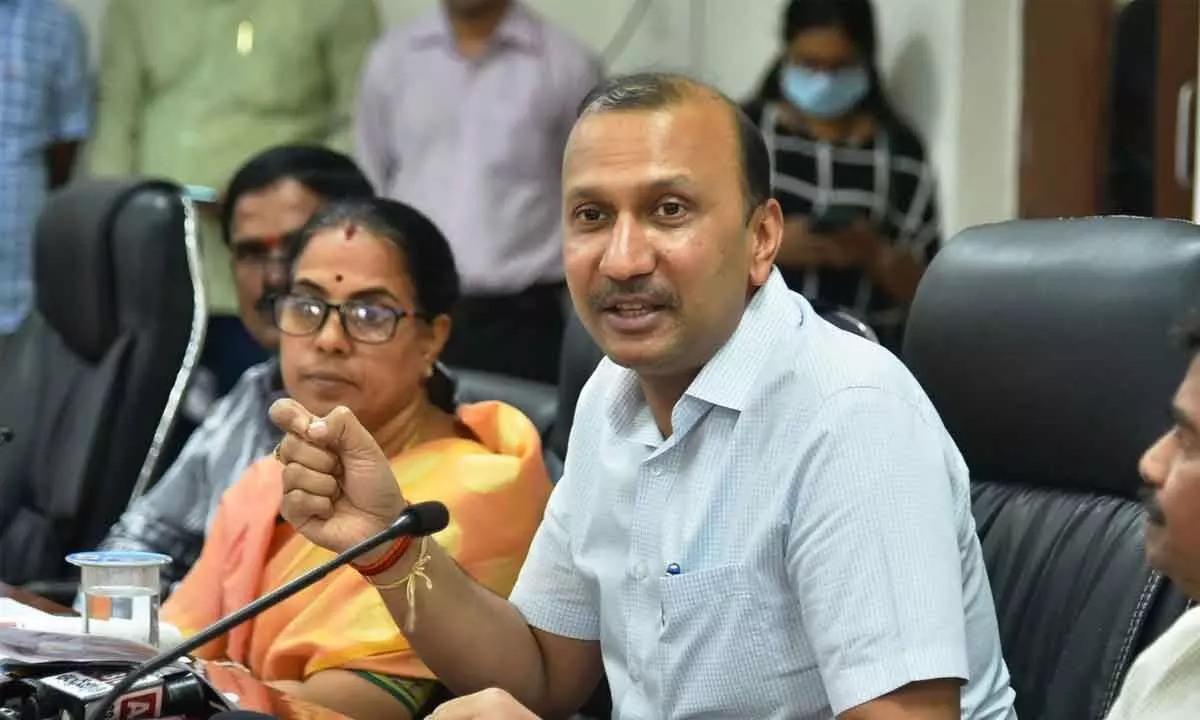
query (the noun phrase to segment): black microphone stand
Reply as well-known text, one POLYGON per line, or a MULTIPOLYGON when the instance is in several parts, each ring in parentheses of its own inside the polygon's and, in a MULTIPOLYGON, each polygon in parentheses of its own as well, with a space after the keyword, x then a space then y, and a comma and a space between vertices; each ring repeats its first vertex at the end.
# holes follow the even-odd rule
POLYGON ((435 502, 426 502, 410 506, 386 530, 355 545, 338 555, 334 559, 315 568, 225 617, 174 648, 160 653, 133 669, 87 712, 85 720, 101 720, 108 709, 140 679, 169 665, 267 609, 287 599, 364 554, 404 535, 420 536, 438 532, 448 524, 448 512, 443 504, 435 502))

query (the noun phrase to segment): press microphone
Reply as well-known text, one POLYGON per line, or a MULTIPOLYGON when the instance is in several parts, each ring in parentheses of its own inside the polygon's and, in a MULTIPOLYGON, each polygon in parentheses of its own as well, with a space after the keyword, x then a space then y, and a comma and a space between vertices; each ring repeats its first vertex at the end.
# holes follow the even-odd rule
POLYGON ((98 702, 88 709, 86 720, 100 720, 111 706, 143 677, 162 669, 277 604, 287 599, 364 554, 402 536, 421 537, 441 531, 449 524, 448 509, 442 503, 434 501, 411 505, 385 530, 355 545, 330 560, 223 618, 171 650, 162 652, 133 669, 98 702))
MULTIPOLYGON (((212 696, 205 684, 191 669, 182 668, 177 671, 146 675, 113 703, 113 719, 181 717, 186 718, 204 718, 228 708, 227 704, 212 696)), ((30 678, 24 681, 36 689, 33 699, 33 712, 24 720, 46 720, 54 717, 63 720, 83 720, 92 706, 101 701, 110 689, 124 678, 126 673, 118 670, 98 668, 83 668, 51 676, 30 678)))
POLYGON ((10 443, 14 438, 14 432, 10 427, 4 426, 0 426, 0 445, 4 445, 10 443))

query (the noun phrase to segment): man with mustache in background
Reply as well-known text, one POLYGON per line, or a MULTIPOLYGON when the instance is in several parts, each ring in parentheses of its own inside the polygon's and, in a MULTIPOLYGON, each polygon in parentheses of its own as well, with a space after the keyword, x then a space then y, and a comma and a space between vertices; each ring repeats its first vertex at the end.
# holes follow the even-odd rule
POLYGON ((201 426, 193 432, 180 454, 149 493, 137 499, 116 524, 104 542, 103 548, 157 552, 172 556, 174 563, 164 571, 164 582, 173 584, 185 575, 200 553, 207 527, 224 491, 256 460, 269 453, 280 436, 267 417, 269 404, 283 393, 277 358, 279 335, 273 320, 274 297, 288 290, 288 236, 302 226, 321 205, 330 200, 374 196, 368 179, 348 156, 320 146, 286 145, 271 148, 250 159, 230 179, 220 211, 221 236, 230 248, 240 317, 249 333, 271 356, 247 369, 234 387, 209 409, 201 426))
POLYGON ((1107 720, 1179 720, 1195 718, 1200 712, 1200 608, 1193 607, 1200 594, 1200 354, 1200 319, 1192 323, 1183 334, 1185 345, 1194 356, 1172 403, 1173 427, 1148 449, 1141 459, 1139 470, 1146 484, 1144 494, 1147 508, 1146 549, 1149 562, 1166 575, 1192 600, 1192 607, 1165 633, 1138 657, 1107 720))

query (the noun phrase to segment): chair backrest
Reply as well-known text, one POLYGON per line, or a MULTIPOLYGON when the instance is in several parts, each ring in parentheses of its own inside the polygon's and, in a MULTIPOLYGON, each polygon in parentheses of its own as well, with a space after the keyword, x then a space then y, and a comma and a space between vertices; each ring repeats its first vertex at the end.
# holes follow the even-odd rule
POLYGON ((604 355, 588 333, 572 308, 566 315, 560 359, 560 370, 557 391, 556 416, 547 438, 547 446, 560 458, 565 460, 570 431, 579 395, 604 355))
POLYGON ((0 451, 0 580, 14 584, 69 576, 63 553, 94 547, 134 494, 160 472, 159 456, 201 346, 206 317, 191 207, 175 185, 156 181, 108 180, 77 182, 49 198, 36 227, 34 268, 37 300, 35 310, 8 343, 0 364, 0 424, 14 428, 14 441, 0 451))
POLYGON ((1017 221, 969 229, 947 244, 926 272, 910 313, 904 345, 905 360, 928 393, 971 467, 974 512, 995 598, 1003 646, 1023 720, 1102 717, 1113 700, 1131 660, 1185 606, 1180 595, 1144 561, 1143 508, 1138 499, 1137 458, 1167 426, 1165 408, 1188 364, 1188 354, 1171 342, 1168 330, 1200 301, 1200 229, 1190 223, 1123 218, 1017 221))
POLYGON ((851 309, 815 298, 809 298, 809 302, 815 312, 828 322, 845 331, 858 335, 875 343, 880 342, 877 334, 864 319, 851 309))
POLYGON ((459 404, 493 400, 502 402, 521 410, 532 422, 542 436, 548 431, 555 419, 556 392, 554 386, 531 380, 489 372, 460 368, 448 368, 449 373, 456 383, 455 399, 459 404))

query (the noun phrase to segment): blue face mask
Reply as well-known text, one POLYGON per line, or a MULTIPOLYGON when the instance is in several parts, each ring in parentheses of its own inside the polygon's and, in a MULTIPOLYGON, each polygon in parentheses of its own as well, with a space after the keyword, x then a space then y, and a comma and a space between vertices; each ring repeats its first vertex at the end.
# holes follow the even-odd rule
POLYGON ((870 79, 866 68, 861 65, 830 72, 816 71, 797 65, 786 65, 781 77, 781 90, 785 98, 803 113, 822 119, 837 118, 852 110, 868 94, 870 87, 870 79))

